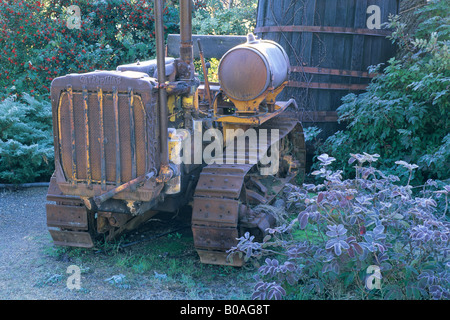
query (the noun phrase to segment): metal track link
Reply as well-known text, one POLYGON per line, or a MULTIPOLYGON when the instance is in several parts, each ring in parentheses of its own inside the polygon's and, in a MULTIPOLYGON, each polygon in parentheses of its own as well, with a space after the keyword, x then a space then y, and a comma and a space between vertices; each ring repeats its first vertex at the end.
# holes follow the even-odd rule
MULTIPOLYGON (((268 203, 282 190, 282 186, 289 182, 297 173, 292 173, 283 178, 277 178, 280 187, 272 186, 269 195, 263 184, 258 181, 258 174, 249 174, 254 164, 216 164, 206 166, 200 175, 194 196, 192 219, 192 228, 194 239, 194 244, 202 263, 235 266, 243 266, 244 260, 235 255, 229 260, 227 250, 238 244, 238 239, 245 230, 252 230, 263 234, 266 228, 273 226, 274 218, 270 216, 257 216, 246 204, 251 202, 268 203), (263 195, 246 188, 246 184, 250 181, 263 195)), ((297 127, 298 120, 282 115, 263 124, 259 129, 279 129, 279 142, 297 127)), ((300 148, 294 156, 298 162, 297 170, 304 168, 304 146, 299 145, 300 148)), ((259 146, 267 151, 275 141, 270 141, 268 146, 259 146)), ((235 155, 246 151, 239 147, 235 149, 235 155)), ((293 139, 303 139, 299 135, 293 139)))
POLYGON ((194 244, 200 257, 202 263, 239 266, 243 265, 242 259, 235 258, 231 261, 227 261, 227 255, 226 251, 237 244, 237 239, 239 235, 238 228, 240 205, 239 199, 244 185, 244 180, 246 175, 253 165, 212 165, 205 167, 200 176, 194 196, 192 220, 192 228, 194 239, 194 244))
POLYGON ((55 178, 51 178, 50 184, 47 196, 47 200, 56 202, 56 204, 46 204, 47 220, 47 225, 55 245, 62 246, 68 246, 88 248, 94 247, 94 243, 90 228, 92 224, 89 220, 89 213, 81 199, 78 197, 64 195, 58 187, 55 178))

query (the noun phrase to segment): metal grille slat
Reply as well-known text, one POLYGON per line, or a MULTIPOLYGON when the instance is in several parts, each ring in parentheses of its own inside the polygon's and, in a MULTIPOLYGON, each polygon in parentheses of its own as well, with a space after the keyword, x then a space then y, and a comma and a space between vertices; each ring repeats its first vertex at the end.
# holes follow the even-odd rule
POLYGON ((118 187, 121 183, 121 175, 120 144, 120 137, 119 116, 119 112, 118 93, 117 88, 113 87, 113 106, 115 121, 115 128, 116 156, 116 184, 118 187))
POLYGON ((86 87, 84 86, 82 91, 84 111, 84 125, 86 141, 85 140, 85 145, 86 151, 85 149, 86 157, 85 156, 86 164, 86 170, 87 182, 88 186, 90 186, 92 181, 91 169, 90 156, 90 138, 89 131, 90 125, 89 127, 88 100, 88 93, 86 87))
POLYGON ((132 179, 135 179, 137 177, 136 164, 136 148, 135 127, 135 121, 134 100, 134 96, 133 89, 129 87, 128 97, 129 95, 129 99, 130 121, 130 136, 131 158, 131 169, 132 179))
POLYGON ((104 114, 103 95, 103 91, 101 87, 97 87, 97 94, 99 106, 99 115, 100 137, 100 160, 101 182, 101 186, 102 190, 106 190, 106 169, 105 150, 105 146, 104 123, 104 114))
POLYGON ((67 87, 67 91, 69 96, 68 101, 69 99, 69 110, 71 139, 72 161, 72 174, 71 179, 72 177, 71 183, 75 186, 77 178, 76 151, 75 126, 74 121, 75 123, 75 117, 73 105, 73 93, 72 88, 69 84, 67 87))

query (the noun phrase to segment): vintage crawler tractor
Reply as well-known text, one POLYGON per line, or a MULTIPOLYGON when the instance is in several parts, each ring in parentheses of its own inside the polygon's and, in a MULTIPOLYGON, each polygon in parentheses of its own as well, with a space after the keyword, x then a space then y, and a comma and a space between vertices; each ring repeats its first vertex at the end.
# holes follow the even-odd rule
POLYGON ((195 247, 203 263, 241 266, 243 261, 237 258, 228 260, 226 251, 238 243, 236 239, 248 231, 259 237, 274 223, 274 216, 253 211, 253 205, 270 203, 286 184, 299 174, 303 174, 305 162, 305 146, 301 124, 286 111, 296 101, 276 102, 275 98, 287 83, 290 62, 281 46, 271 41, 257 40, 250 34, 246 43, 230 49, 221 60, 218 72, 219 84, 200 83, 194 69, 191 24, 192 0, 180 0, 180 58, 170 58, 165 56, 161 0, 155 0, 157 59, 120 66, 115 71, 98 71, 81 74, 70 74, 53 80, 51 90, 56 168, 48 190, 47 219, 49 231, 56 245, 92 248, 97 237, 109 240, 147 220, 158 212, 176 212, 181 206, 192 205, 192 229, 195 247))

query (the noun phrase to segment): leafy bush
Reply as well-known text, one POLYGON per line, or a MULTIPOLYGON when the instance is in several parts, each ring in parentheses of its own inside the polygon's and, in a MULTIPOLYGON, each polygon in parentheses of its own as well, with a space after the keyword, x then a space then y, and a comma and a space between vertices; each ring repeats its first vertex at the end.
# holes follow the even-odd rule
MULTIPOLYGON (((153 1, 147 0, 103 0, 99 1, 81 0, 52 1, 48 2, 15 0, 6 1, 0 0, 0 81, 0 100, 9 95, 20 95, 24 92, 28 92, 32 95, 48 96, 51 82, 55 77, 71 73, 81 73, 101 69, 115 69, 118 64, 133 62, 138 59, 142 60, 151 58, 155 55, 153 1), (73 23, 74 14, 67 9, 73 4, 80 8, 81 22, 73 23)), ((165 24, 167 33, 178 31, 178 9, 174 7, 165 7, 165 24)))
MULTIPOLYGON (((337 159, 337 165, 347 173, 351 172, 351 167, 346 164, 348 155, 364 149, 367 153, 379 153, 384 160, 382 168, 392 173, 398 173, 395 162, 401 160, 417 163, 421 169, 415 175, 416 182, 424 182, 428 179, 447 179, 450 171, 450 126, 448 114, 450 113, 450 59, 448 18, 450 14, 450 7, 443 1, 434 1, 418 12, 429 18, 420 24, 415 34, 421 37, 410 37, 403 32, 404 26, 397 18, 391 21, 390 26, 395 28, 392 38, 399 46, 404 54, 398 58, 392 58, 384 71, 371 82, 366 92, 358 95, 350 94, 344 97, 342 106, 338 108, 339 121, 347 123, 347 128, 328 138, 319 150, 318 154, 323 153, 333 154, 337 159), (430 30, 437 31, 429 34, 430 30), (432 13, 436 16, 429 17, 432 13)), ((380 72, 380 65, 371 70, 380 72)))
MULTIPOLYGON (((53 162, 50 103, 36 100, 48 101, 51 83, 54 78, 71 73, 81 73, 100 69, 113 70, 120 64, 153 58, 155 54, 153 0, 78 0, 48 1, 0 0, 0 99, 1 103, 0 112, 0 182, 22 183, 40 180, 48 181, 52 172, 53 162), (80 9, 81 20, 77 22, 73 18, 74 14, 67 9, 74 4, 80 9)), ((178 31, 178 8, 172 6, 164 8, 166 33, 178 31)))
POLYGON ((51 106, 49 102, 42 102, 24 93, 22 101, 17 100, 13 95, 9 97, 0 103, 0 183, 19 183, 39 181, 41 179, 47 181, 54 169, 54 155, 53 148, 51 106))
POLYGON ((224 35, 245 35, 250 32, 252 32, 256 25, 256 17, 257 1, 253 0, 249 1, 235 1, 235 5, 224 5, 224 1, 218 0, 196 0, 194 3, 195 10, 192 23, 193 25, 193 32, 197 34, 224 35))
POLYGON ((287 208, 296 213, 290 222, 268 230, 268 234, 262 242, 256 242, 253 236, 247 233, 239 239, 238 245, 230 250, 230 254, 239 254, 245 258, 260 261, 263 257, 267 257, 258 270, 257 281, 253 295, 254 299, 304 298, 309 299, 450 299, 450 276, 449 247, 450 225, 446 218, 450 185, 443 185, 431 180, 417 192, 410 183, 413 172, 419 166, 398 160, 397 165, 407 172, 409 178, 407 184, 399 184, 399 176, 388 175, 372 166, 379 158, 379 154, 352 154, 349 163, 355 163, 355 179, 342 180, 342 170, 332 171, 329 167, 336 159, 325 154, 319 156, 320 168, 312 173, 324 181, 318 185, 306 184, 301 187, 291 185, 286 190, 287 208), (373 280, 381 286, 374 287, 373 280))
POLYGON ((429 0, 427 5, 417 10, 416 14, 419 18, 420 23, 415 33, 416 38, 427 39, 432 33, 436 32, 439 40, 449 40, 450 36, 450 19, 449 10, 450 10, 448 2, 441 0, 429 0))

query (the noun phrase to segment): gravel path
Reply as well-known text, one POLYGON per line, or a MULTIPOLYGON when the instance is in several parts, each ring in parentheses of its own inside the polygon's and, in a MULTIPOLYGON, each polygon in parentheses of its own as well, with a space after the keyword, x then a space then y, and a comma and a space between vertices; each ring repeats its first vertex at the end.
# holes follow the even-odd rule
MULTIPOLYGON (((112 292, 116 288, 109 288, 106 282, 96 280, 94 285, 98 290, 81 291, 67 289, 66 282, 69 275, 66 273, 67 267, 75 263, 67 259, 59 261, 50 255, 53 245, 47 229, 45 208, 47 188, 31 188, 20 191, 0 191, 0 299, 36 299, 40 300, 55 299, 112 299, 117 298, 117 293, 112 292)), ((82 279, 82 281, 90 280, 103 276, 105 280, 109 275, 96 275, 94 271, 87 276, 93 279, 82 279)), ((134 292, 124 292, 122 298, 127 299, 140 298, 133 296, 134 292)))
MULTIPOLYGON (((89 258, 81 257, 70 257, 59 254, 55 256, 55 248, 47 229, 45 208, 47 188, 31 188, 19 191, 10 191, 0 190, 0 300, 117 300, 121 299, 126 300, 138 299, 142 300, 219 299, 229 299, 229 295, 233 294, 232 298, 244 298, 248 294, 247 289, 242 289, 238 280, 240 276, 237 272, 230 278, 223 278, 216 283, 207 283, 208 289, 201 294, 193 287, 190 291, 182 284, 172 281, 164 281, 157 278, 152 271, 146 274, 129 273, 130 277, 134 277, 131 285, 111 284, 104 280, 119 274, 124 273, 128 275, 127 271, 111 264, 111 258, 101 254, 97 255, 90 254, 89 258), (84 269, 81 274, 81 290, 68 290, 67 281, 70 275, 66 269, 71 265, 77 265, 84 269)), ((134 251, 130 251, 127 255, 132 255, 134 251)))
POLYGON ((33 299, 42 297, 37 291, 34 286, 39 273, 45 269, 45 261, 40 260, 39 254, 40 248, 46 244, 49 244, 49 239, 45 234, 46 230, 45 215, 45 200, 46 188, 35 188, 18 192, 4 191, 0 191, 0 299, 33 299))

